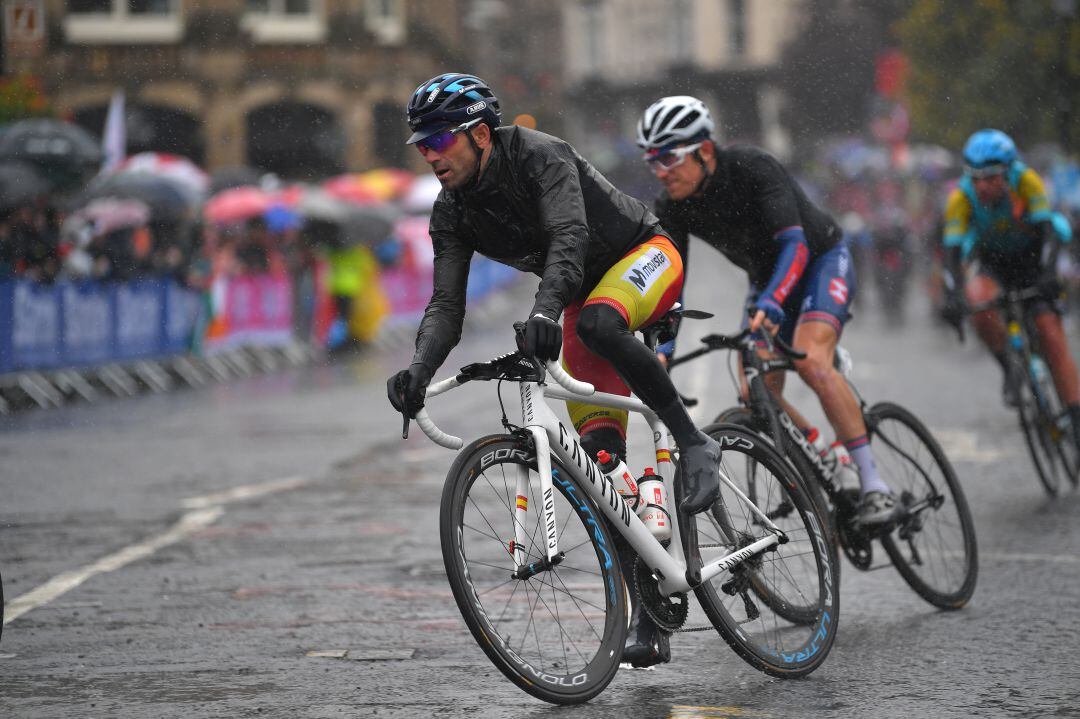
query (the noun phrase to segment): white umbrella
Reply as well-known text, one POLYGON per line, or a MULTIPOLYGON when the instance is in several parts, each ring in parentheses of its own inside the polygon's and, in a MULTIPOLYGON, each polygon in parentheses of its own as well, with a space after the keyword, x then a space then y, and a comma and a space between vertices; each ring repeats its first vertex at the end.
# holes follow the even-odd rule
POLYGON ((442 188, 440 181, 431 173, 417 178, 402 201, 401 206, 407 213, 430 213, 437 197, 442 188))

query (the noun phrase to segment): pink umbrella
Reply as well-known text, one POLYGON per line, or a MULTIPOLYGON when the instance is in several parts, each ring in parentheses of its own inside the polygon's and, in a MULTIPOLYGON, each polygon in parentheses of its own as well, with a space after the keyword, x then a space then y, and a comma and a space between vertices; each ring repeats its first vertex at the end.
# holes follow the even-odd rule
POLYGON ((377 191, 358 179, 360 175, 346 174, 327 179, 322 185, 322 189, 329 195, 337 199, 357 204, 375 204, 381 199, 377 191))
POLYGON ((225 190, 211 197, 204 206, 203 211, 204 217, 210 222, 218 224, 227 224, 245 221, 260 216, 271 206, 273 198, 267 193, 257 187, 245 186, 225 190))

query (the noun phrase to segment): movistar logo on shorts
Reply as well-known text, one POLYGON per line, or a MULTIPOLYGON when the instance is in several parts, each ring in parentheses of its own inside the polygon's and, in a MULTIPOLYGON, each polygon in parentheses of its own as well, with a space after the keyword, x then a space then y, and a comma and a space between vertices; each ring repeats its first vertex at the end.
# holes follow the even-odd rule
POLYGON ((622 277, 622 279, 633 284, 642 296, 646 295, 668 264, 668 259, 664 253, 659 250, 655 250, 635 261, 622 277))

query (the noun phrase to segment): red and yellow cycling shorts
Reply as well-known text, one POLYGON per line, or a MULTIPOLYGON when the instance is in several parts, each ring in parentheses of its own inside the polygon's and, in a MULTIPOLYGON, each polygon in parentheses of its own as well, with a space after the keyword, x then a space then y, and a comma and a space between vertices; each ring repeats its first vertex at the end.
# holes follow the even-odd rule
MULTIPOLYGON (((632 393, 611 364, 586 348, 577 333, 577 320, 582 307, 594 304, 605 304, 617 310, 626 321, 631 331, 648 326, 662 317, 676 301, 682 288, 683 276, 683 259, 669 238, 656 236, 632 250, 608 270, 583 302, 575 302, 564 310, 563 365, 573 377, 592 383, 598 391, 627 396, 632 393)), ((581 434, 603 427, 615 428, 625 437, 628 414, 624 411, 567 401, 568 412, 576 430, 581 434)))

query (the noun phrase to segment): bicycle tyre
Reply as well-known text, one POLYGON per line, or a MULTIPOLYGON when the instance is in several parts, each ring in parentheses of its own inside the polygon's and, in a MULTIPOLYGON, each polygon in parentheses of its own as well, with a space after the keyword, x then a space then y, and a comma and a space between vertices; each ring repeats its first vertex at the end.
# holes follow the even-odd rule
POLYGON ((905 506, 918 508, 878 537, 901 576, 917 594, 931 604, 942 609, 953 610, 963 607, 973 594, 978 574, 978 557, 974 523, 965 496, 951 464, 930 431, 913 413, 894 403, 882 401, 866 411, 866 418, 875 460, 882 477, 905 506))
POLYGON ((1043 430, 1043 413, 1037 397, 1035 380, 1029 375, 1026 382, 1021 383, 1019 390, 1019 400, 1017 411, 1022 432, 1031 457, 1036 469, 1036 474, 1046 493, 1052 497, 1057 496, 1061 483, 1056 464, 1058 457, 1051 438, 1043 430))
POLYGON ((446 477, 440 509, 440 533, 444 565, 457 605, 472 635, 494 665, 523 691, 553 704, 579 704, 596 696, 609 684, 618 669, 627 633, 627 599, 616 549, 606 522, 589 497, 573 483, 568 472, 552 456, 553 492, 548 501, 555 504, 560 550, 567 555, 561 564, 522 580, 510 577, 516 567, 507 541, 515 537, 516 468, 526 466, 530 473, 528 507, 537 509, 526 516, 529 546, 524 548, 528 563, 547 557, 535 456, 523 439, 506 434, 488 436, 474 441, 460 452, 446 477), (545 628, 552 619, 557 625, 553 634, 545 628))
POLYGON ((1033 353, 1030 358, 1027 375, 1028 383, 1036 409, 1033 423, 1048 457, 1053 475, 1052 479, 1040 473, 1040 479, 1050 496, 1056 496, 1060 490, 1061 480, 1060 469, 1071 484, 1076 485, 1077 477, 1077 449, 1073 444, 1070 420, 1068 428, 1058 421, 1067 413, 1059 397, 1048 366, 1040 355, 1033 353), (1041 372, 1036 373, 1033 368, 1037 362, 1041 367, 1041 372))
MULTIPOLYGON (((724 447, 723 472, 736 486, 745 487, 752 481, 758 486, 759 506, 785 533, 789 540, 696 586, 694 592, 714 628, 743 660, 765 673, 782 678, 800 677, 814 671, 826 658, 836 637, 839 613, 839 581, 836 558, 822 518, 791 465, 784 460, 771 443, 749 429, 731 424, 713 424, 703 429, 724 447), (753 477, 740 473, 752 466, 753 477), (808 611, 814 613, 810 622, 802 615, 808 611), (761 606, 754 602, 751 593, 761 601, 761 606)), ((714 512, 695 515, 687 524, 689 546, 699 553, 704 549, 720 549, 701 559, 705 564, 767 534, 761 522, 723 481, 720 494, 726 510, 721 518, 714 512)))
MULTIPOLYGON (((820 515, 826 519, 828 532, 835 541, 838 536, 834 507, 822 483, 818 472, 805 457, 801 449, 794 444, 790 437, 783 435, 782 440, 781 453, 786 460, 792 464, 796 472, 803 480, 804 486, 817 506, 820 515)), ((761 422, 755 417, 751 408, 743 406, 734 406, 723 411, 714 419, 714 423, 729 423, 743 426, 772 441, 771 433, 766 429, 760 426, 761 422)))

